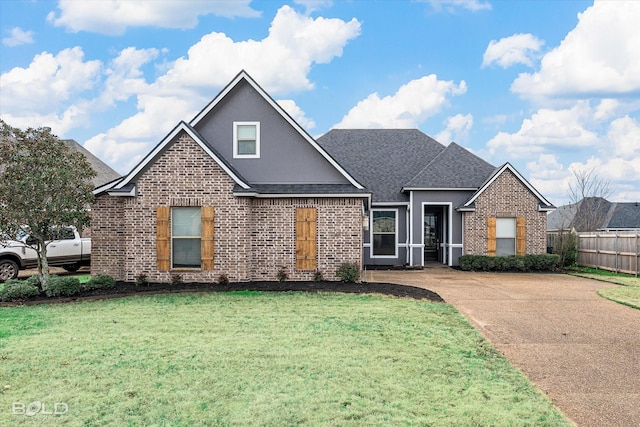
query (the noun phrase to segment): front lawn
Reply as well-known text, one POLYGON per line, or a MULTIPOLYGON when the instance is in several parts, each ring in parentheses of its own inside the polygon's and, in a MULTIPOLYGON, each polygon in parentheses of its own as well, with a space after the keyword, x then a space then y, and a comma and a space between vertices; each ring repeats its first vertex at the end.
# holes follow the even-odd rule
POLYGON ((367 295, 235 292, 231 293, 154 295, 91 302, 0 308, 0 425, 173 425, 177 426, 248 425, 355 425, 466 425, 553 426, 570 425, 549 401, 517 371, 450 305, 409 299, 367 295))
POLYGON ((600 296, 625 305, 629 306, 633 308, 640 309, 640 278, 632 275, 585 267, 576 267, 571 267, 571 274, 578 276, 622 285, 614 288, 608 288, 597 291, 600 296))

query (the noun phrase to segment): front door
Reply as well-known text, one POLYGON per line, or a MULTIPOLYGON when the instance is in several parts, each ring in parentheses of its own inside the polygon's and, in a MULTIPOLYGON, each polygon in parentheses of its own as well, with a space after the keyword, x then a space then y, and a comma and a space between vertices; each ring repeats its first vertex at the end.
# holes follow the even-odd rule
POLYGON ((439 251, 440 241, 440 227, 439 214, 435 212, 424 212, 424 261, 440 261, 439 251))

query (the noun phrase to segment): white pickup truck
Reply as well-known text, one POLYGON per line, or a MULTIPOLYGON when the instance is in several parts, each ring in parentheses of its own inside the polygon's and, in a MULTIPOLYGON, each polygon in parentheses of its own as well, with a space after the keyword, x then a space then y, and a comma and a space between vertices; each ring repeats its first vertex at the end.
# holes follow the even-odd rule
MULTIPOLYGON (((90 265, 91 243, 91 238, 82 238, 74 227, 62 227, 57 230, 55 240, 48 241, 47 252, 47 258, 49 266, 59 266, 68 271, 77 271, 82 265, 90 265)), ((26 233, 20 233, 15 240, 0 241, 0 282, 16 278, 20 269, 37 268, 38 263, 37 252, 27 245, 33 239, 26 233)))

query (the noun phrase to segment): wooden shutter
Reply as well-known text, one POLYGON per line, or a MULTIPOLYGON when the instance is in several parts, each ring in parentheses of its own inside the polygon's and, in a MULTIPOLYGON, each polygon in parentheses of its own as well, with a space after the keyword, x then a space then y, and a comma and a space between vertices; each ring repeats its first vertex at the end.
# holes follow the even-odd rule
POLYGON ((201 265, 203 270, 214 270, 214 207, 209 206, 201 207, 201 265))
POLYGON ((166 206, 159 206, 157 209, 156 237, 157 259, 157 269, 160 271, 168 271, 170 268, 170 207, 166 206))
POLYGON ((526 221, 524 217, 517 217, 516 222, 516 255, 521 256, 526 255, 526 221))
POLYGON ((487 256, 496 256, 496 217, 488 217, 487 220, 487 256))
POLYGON ((307 270, 315 270, 317 267, 317 208, 296 208, 296 222, 295 226, 296 238, 296 269, 307 270))

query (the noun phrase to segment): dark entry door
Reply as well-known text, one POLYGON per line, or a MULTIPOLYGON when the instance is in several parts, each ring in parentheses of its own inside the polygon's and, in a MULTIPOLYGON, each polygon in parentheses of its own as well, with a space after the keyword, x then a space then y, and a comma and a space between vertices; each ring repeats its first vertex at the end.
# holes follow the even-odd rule
POLYGON ((440 261, 439 247, 440 245, 440 217, 439 213, 433 212, 424 212, 424 261, 440 261))

